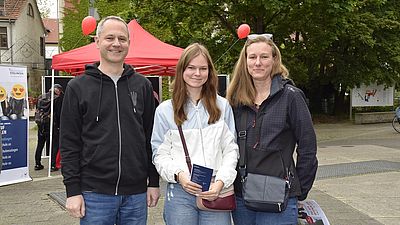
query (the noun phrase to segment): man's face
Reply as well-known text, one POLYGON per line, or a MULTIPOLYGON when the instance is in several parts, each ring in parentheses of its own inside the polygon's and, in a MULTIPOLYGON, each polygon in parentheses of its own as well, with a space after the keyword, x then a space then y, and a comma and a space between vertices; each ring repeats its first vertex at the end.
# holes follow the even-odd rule
POLYGON ((103 29, 99 36, 95 38, 95 40, 97 47, 100 51, 101 61, 107 63, 123 63, 127 54, 128 54, 129 46, 128 31, 126 27, 121 21, 111 19, 106 21, 103 25, 103 29))

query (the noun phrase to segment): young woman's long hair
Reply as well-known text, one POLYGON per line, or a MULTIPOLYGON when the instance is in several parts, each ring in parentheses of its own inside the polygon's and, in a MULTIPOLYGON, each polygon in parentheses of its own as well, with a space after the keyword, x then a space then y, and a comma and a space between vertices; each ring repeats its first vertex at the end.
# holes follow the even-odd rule
POLYGON ((191 60, 200 55, 204 56, 207 60, 209 73, 208 74, 208 79, 203 85, 200 97, 204 105, 208 112, 209 116, 208 124, 212 124, 219 120, 222 111, 218 108, 216 100, 217 96, 218 78, 217 73, 214 66, 210 55, 208 51, 204 46, 197 43, 193 43, 186 48, 183 52, 178 62, 176 69, 176 74, 175 79, 172 86, 173 86, 172 102, 173 106, 175 123, 178 125, 182 125, 185 120, 187 120, 187 116, 184 110, 186 103, 189 99, 188 91, 186 87, 186 84, 183 78, 183 74, 191 60))
POLYGON ((285 78, 289 77, 289 73, 287 69, 282 63, 281 54, 278 48, 271 39, 268 39, 262 36, 260 36, 253 39, 248 39, 245 44, 241 51, 239 58, 235 65, 235 66, 228 89, 227 94, 227 98, 230 103, 234 108, 240 105, 246 105, 250 106, 254 104, 256 93, 255 87, 251 76, 247 69, 247 47, 254 43, 263 42, 272 47, 272 55, 274 58, 274 64, 270 75, 272 79, 275 75, 280 74, 285 78))

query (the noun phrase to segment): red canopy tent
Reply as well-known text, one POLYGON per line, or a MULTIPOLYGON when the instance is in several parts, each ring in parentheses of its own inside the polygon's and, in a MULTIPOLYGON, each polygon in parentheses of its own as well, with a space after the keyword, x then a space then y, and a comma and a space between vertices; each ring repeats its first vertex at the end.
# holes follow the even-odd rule
MULTIPOLYGON (((176 64, 180 57, 183 49, 172 45, 167 44, 159 40, 145 30, 133 19, 128 25, 130 36, 130 42, 131 42, 128 54, 125 60, 126 63, 134 66, 137 72, 144 74, 161 75, 168 75, 173 76, 175 73, 176 64)), ((52 59, 52 69, 67 72, 74 74, 79 74, 83 72, 86 65, 100 60, 100 55, 95 43, 92 43, 85 46, 55 55, 52 59)))

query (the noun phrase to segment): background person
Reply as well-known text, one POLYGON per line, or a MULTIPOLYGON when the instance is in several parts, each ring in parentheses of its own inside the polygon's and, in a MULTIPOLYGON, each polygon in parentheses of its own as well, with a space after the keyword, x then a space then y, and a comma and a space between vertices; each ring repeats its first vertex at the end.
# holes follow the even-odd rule
POLYGON ((188 224, 192 225, 201 224, 216 224, 220 225, 231 224, 231 217, 230 212, 215 212, 199 210, 196 205, 196 195, 208 200, 216 199, 223 187, 229 187, 233 182, 236 176, 235 169, 238 157, 238 147, 236 143, 234 122, 232 110, 227 100, 217 95, 217 74, 208 51, 204 46, 195 43, 188 46, 183 52, 178 62, 174 84, 172 100, 163 101, 157 108, 155 117, 152 137, 153 159, 155 165, 162 178, 168 182, 164 208, 164 219, 167 225, 188 224), (201 192, 201 186, 190 181, 190 172, 186 163, 184 149, 179 134, 177 125, 181 125, 183 130, 192 164, 196 164, 214 169, 215 183, 211 184, 209 191, 201 192))
POLYGON ((55 84, 54 87, 54 98, 53 103, 54 101, 53 112, 53 116, 54 114, 53 121, 53 133, 52 137, 53 139, 52 143, 51 164, 51 172, 57 171, 58 169, 56 165, 56 158, 59 151, 59 144, 60 126, 60 122, 61 112, 63 100, 64 95, 62 86, 59 84, 55 84))
POLYGON ((297 201, 305 199, 313 184, 318 166, 316 155, 317 149, 316 138, 310 113, 307 107, 305 97, 302 91, 294 86, 288 78, 288 71, 282 63, 280 51, 271 39, 272 35, 266 34, 262 35, 249 35, 234 69, 233 76, 228 89, 227 97, 233 108, 235 116, 236 126, 239 131, 240 118, 247 113, 247 137, 246 141, 247 167, 247 172, 251 173, 283 177, 287 170, 294 178, 291 186, 289 202, 286 210, 281 213, 258 212, 247 209, 241 197, 242 188, 239 176, 235 181, 235 190, 237 198, 237 208, 233 213, 235 225, 272 224, 297 224, 297 201), (297 155, 296 165, 293 159, 294 149, 297 155), (286 168, 282 167, 281 157, 283 161, 286 168), (278 156, 281 152, 282 157, 278 156))
POLYGON ((156 205, 159 198, 159 177, 155 168, 151 161, 151 147, 150 142, 155 108, 151 82, 139 74, 130 66, 123 63, 128 52, 130 43, 128 27, 124 20, 115 16, 109 16, 99 22, 96 33, 95 42, 100 52, 100 62, 91 65, 87 65, 84 74, 73 79, 68 83, 65 93, 61 116, 60 138, 62 173, 67 194, 66 207, 68 212, 74 217, 81 218, 80 224, 146 224, 147 216, 147 206, 152 207, 156 205))
POLYGON ((37 144, 35 154, 35 165, 34 170, 41 170, 45 167, 41 164, 41 160, 42 152, 45 145, 46 147, 46 155, 49 155, 50 143, 50 126, 51 94, 51 88, 49 91, 39 96, 36 106, 35 117, 35 121, 38 127, 37 144))

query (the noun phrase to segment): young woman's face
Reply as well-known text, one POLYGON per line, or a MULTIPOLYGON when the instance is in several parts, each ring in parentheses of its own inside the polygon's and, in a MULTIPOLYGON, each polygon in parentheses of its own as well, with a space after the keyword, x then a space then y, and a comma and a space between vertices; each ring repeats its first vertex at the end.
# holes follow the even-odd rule
POLYGON ((275 59, 272 55, 272 47, 264 42, 257 42, 248 46, 246 50, 247 56, 246 60, 247 62, 247 69, 250 74, 254 80, 261 80, 270 79, 271 73, 274 63, 274 59, 275 59))
POLYGON ((209 69, 207 61, 205 57, 201 54, 199 54, 199 55, 193 58, 188 64, 183 73, 183 78, 186 84, 188 91, 196 89, 200 89, 201 90, 204 83, 206 83, 207 79, 208 79, 209 69))

